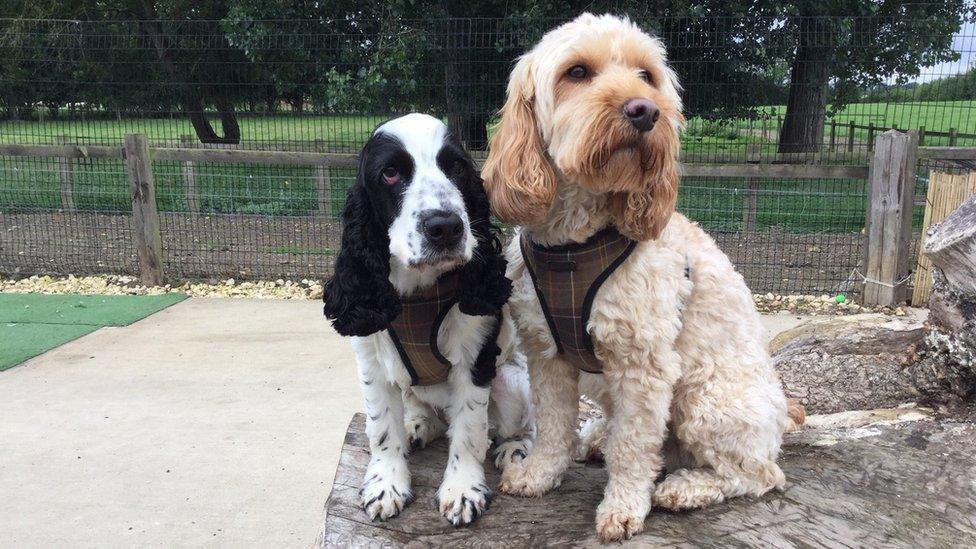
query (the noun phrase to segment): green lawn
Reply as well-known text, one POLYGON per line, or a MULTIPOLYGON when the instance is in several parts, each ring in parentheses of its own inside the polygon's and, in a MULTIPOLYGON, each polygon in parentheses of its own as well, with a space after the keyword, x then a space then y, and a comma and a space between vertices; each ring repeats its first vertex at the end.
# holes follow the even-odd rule
MULTIPOLYGON (((0 143, 49 143, 63 135, 81 143, 110 142, 120 142, 126 133, 144 133, 157 142, 167 141, 176 142, 184 135, 194 135, 194 131, 186 118, 120 119, 100 119, 83 120, 7 121, 0 122, 0 143)), ((388 117, 382 116, 327 116, 280 114, 275 116, 257 116, 243 115, 239 117, 242 137, 245 141, 292 141, 309 142, 322 139, 323 146, 346 146, 350 144, 361 144, 376 126, 388 117)), ((220 132, 220 123, 214 120, 215 129, 220 132)))
MULTIPOLYGON (((318 209, 312 168, 214 164, 198 164, 195 169, 202 212, 271 215, 306 215, 318 209)), ((789 231, 855 232, 863 226, 865 191, 863 181, 765 179, 760 186, 757 223, 759 227, 779 227, 789 231)), ((123 133, 146 132, 152 140, 174 142, 193 131, 186 120, 176 119, 95 120, 0 122, 0 142, 53 142, 58 135, 69 135, 78 142, 120 142, 123 133)), ((240 117, 243 137, 250 141, 320 141, 321 148, 355 150, 384 117, 289 115, 240 117)), ((839 122, 875 123, 880 127, 894 124, 904 128, 924 126, 930 131, 957 128, 960 133, 976 133, 976 100, 934 103, 852 104, 833 116, 839 122)), ((785 106, 766 108, 774 116, 765 122, 741 120, 718 124, 693 118, 683 139, 683 155, 702 161, 734 161, 743 157, 746 142, 762 142, 764 152, 775 151, 775 115, 785 112, 785 106)), ((4 156, 0 160, 0 212, 59 209, 61 202, 57 160, 4 156)), ((679 208, 707 227, 719 230, 734 230, 742 224, 743 179, 729 178, 685 178, 679 208)), ((75 203, 82 210, 129 212, 131 208, 124 164, 118 159, 73 161, 75 203)), ((158 205, 162 211, 187 211, 182 169, 178 163, 154 163, 158 205)), ((332 169, 330 201, 333 215, 340 215, 346 189, 356 176, 352 170, 332 169)), ((847 127, 838 127, 837 144, 846 143, 847 127)), ((928 138, 927 144, 942 144, 946 139, 928 138)), ((866 131, 857 129, 856 139, 866 140, 866 131)), ((864 162, 862 143, 857 157, 864 162)))
MULTIPOLYGON (((841 136, 847 137, 848 128, 841 126, 852 121, 859 125, 868 125, 873 123, 880 128, 890 128, 894 125, 903 130, 925 127, 926 131, 948 132, 953 127, 958 133, 976 134, 976 100, 964 101, 893 103, 858 103, 849 105, 832 116, 828 114, 828 125, 832 119, 838 123, 837 131, 838 143, 843 143, 841 136)), ((926 145, 948 145, 948 139, 944 137, 926 137, 926 145)), ((773 116, 784 116, 786 109, 785 105, 762 109, 773 116)), ((859 129, 855 131, 855 139, 866 140, 868 131, 859 129)), ((972 145, 976 140, 959 140, 958 145, 972 145)), ((825 133, 825 139, 829 134, 829 128, 825 133)))

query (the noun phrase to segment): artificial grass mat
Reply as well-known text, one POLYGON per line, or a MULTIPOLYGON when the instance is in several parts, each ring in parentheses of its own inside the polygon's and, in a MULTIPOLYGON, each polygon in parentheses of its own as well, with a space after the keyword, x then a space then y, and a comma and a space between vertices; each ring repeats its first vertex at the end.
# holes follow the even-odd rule
POLYGON ((18 294, 0 293, 0 372, 39 354, 105 326, 126 326, 185 299, 187 295, 174 293, 154 296, 122 296, 18 294))

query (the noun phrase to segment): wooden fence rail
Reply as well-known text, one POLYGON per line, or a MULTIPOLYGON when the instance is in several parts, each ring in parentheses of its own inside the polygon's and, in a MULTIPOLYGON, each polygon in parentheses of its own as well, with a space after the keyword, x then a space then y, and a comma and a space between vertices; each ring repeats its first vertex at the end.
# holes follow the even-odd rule
MULTIPOLYGON (((904 298, 911 226, 911 212, 914 205, 914 170, 916 158, 956 160, 976 160, 976 147, 919 147, 917 132, 904 133, 889 130, 877 137, 877 146, 870 165, 842 165, 823 163, 830 158, 802 153, 761 157, 755 148, 748 150, 747 162, 730 164, 692 163, 682 165, 684 176, 746 178, 743 206, 743 228, 755 231, 758 205, 756 198, 764 178, 829 179, 865 180, 869 183, 869 206, 866 212, 866 247, 863 302, 869 305, 893 305, 904 298)), ((124 146, 87 146, 63 142, 57 145, 0 144, 0 156, 25 156, 58 158, 62 184, 62 207, 72 209, 71 165, 62 161, 93 158, 125 159, 132 195, 134 237, 143 282, 156 285, 163 280, 160 231, 152 169, 152 161, 180 162, 188 213, 194 215, 200 212, 196 168, 201 163, 225 163, 313 167, 317 197, 316 215, 331 215, 331 169, 356 169, 358 162, 356 154, 297 151, 247 150, 230 148, 168 147, 149 147, 146 136, 131 134, 125 137, 124 146)), ((484 155, 475 155, 480 165, 484 155)))

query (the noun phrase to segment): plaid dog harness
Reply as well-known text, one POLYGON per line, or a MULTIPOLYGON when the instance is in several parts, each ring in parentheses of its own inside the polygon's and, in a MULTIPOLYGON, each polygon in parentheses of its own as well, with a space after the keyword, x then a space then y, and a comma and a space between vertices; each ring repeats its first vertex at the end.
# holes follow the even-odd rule
POLYGON ((545 248, 533 243, 523 232, 520 245, 523 258, 530 275, 553 338, 560 354, 568 361, 584 371, 592 373, 602 373, 602 365, 595 355, 593 344, 586 329, 594 298, 602 285, 616 269, 629 257, 638 243, 620 234, 614 227, 608 227, 582 243, 545 248))
POLYGON ((403 363, 411 377, 413 385, 434 385, 448 380, 451 364, 438 349, 438 335, 440 327, 446 315, 457 301, 458 271, 453 271, 444 275, 432 286, 423 292, 406 298, 401 298, 402 311, 387 329, 403 363))

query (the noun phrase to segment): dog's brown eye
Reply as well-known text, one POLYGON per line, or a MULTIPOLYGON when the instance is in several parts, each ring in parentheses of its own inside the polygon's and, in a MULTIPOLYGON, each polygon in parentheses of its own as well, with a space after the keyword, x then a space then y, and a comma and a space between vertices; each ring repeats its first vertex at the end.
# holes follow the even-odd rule
POLYGON ((401 181, 401 177, 397 169, 393 167, 386 167, 382 172, 383 179, 386 184, 391 185, 397 184, 401 181))
POLYGON ((641 70, 639 71, 638 72, 638 76, 643 80, 649 84, 653 84, 652 79, 650 73, 646 70, 641 70))
POLYGON ((576 79, 585 79, 588 75, 588 71, 586 67, 582 65, 575 65, 568 70, 566 74, 570 77, 576 79))

